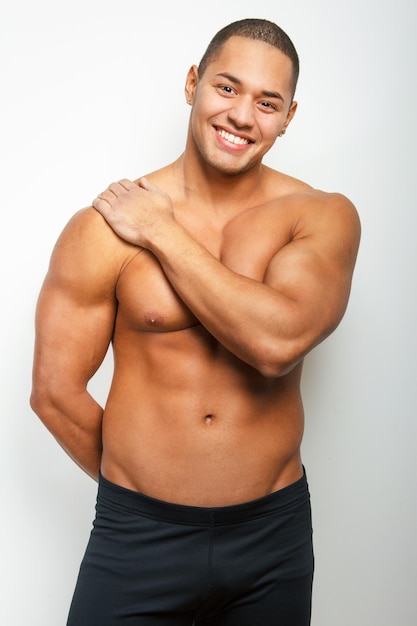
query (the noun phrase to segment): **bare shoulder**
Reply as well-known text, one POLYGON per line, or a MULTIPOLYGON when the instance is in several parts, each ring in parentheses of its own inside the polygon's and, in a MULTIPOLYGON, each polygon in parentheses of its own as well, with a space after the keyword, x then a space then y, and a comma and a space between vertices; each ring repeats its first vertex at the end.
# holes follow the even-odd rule
POLYGON ((101 241, 111 246, 118 238, 121 243, 121 240, 117 237, 101 215, 91 205, 78 211, 69 219, 62 232, 61 236, 74 236, 88 239, 90 241, 101 241))
POLYGON ((282 212, 287 211, 289 216, 297 220, 303 219, 303 224, 313 226, 317 220, 328 220, 329 224, 333 221, 335 228, 338 222, 347 222, 353 232, 360 233, 360 220, 355 206, 345 195, 335 192, 328 192, 313 188, 312 186, 296 178, 270 169, 267 176, 268 184, 268 194, 269 200, 267 205, 278 208, 282 212))
POLYGON ((250 209, 245 217, 249 220, 260 220, 270 233, 285 233, 285 239, 279 237, 280 243, 288 243, 297 239, 313 239, 317 241, 346 245, 349 241, 353 249, 357 249, 359 243, 361 228, 358 212, 354 205, 345 195, 335 192, 328 192, 317 189, 300 180, 273 170, 269 170, 266 180, 266 201, 259 206, 250 209))
POLYGON ((301 206, 302 204, 307 209, 324 212, 337 210, 353 216, 359 221, 357 210, 351 200, 341 193, 335 192, 327 192, 309 187, 311 188, 307 188, 298 190, 287 196, 288 201, 295 202, 301 206))
POLYGON ((283 213, 287 227, 288 238, 271 259, 265 279, 269 284, 287 289, 296 299, 300 296, 296 285, 303 285, 306 294, 307 288, 322 296, 323 302, 327 302, 328 328, 332 328, 339 319, 346 305, 360 242, 361 228, 357 210, 351 201, 341 193, 330 193, 312 189, 307 189, 282 196, 273 203, 275 218, 274 226, 275 232, 280 233, 280 222, 279 213, 283 213))
POLYGON ((90 289, 113 288, 121 272, 127 263, 139 252, 138 248, 126 242, 119 238, 95 209, 91 207, 87 207, 74 214, 63 229, 57 241, 52 254, 48 275, 50 279, 55 280, 70 287, 72 284, 77 290, 90 289))
MULTIPOLYGON (((108 224, 105 220, 94 208, 90 206, 82 209, 75 213, 70 219, 64 228, 58 240, 58 244, 62 242, 73 246, 81 253, 93 255, 98 252, 103 252, 106 250, 115 254, 117 258, 124 258, 129 255, 136 254, 138 250, 137 246, 128 243, 119 237, 108 224)), ((97 260, 106 260, 102 258, 97 260)))
POLYGON ((323 275, 334 272, 339 278, 343 275, 346 283, 350 280, 356 261, 361 235, 361 226, 358 212, 352 201, 341 193, 324 191, 316 189, 301 181, 273 171, 268 179, 268 202, 258 208, 258 219, 262 222, 263 230, 269 233, 269 238, 274 240, 276 248, 271 256, 270 268, 282 275, 283 266, 286 272, 291 264, 293 274, 296 268, 315 267, 317 272, 323 275))
POLYGON ((335 210, 344 212, 346 215, 350 214, 353 219, 359 224, 359 220, 357 211, 353 203, 343 194, 336 192, 328 192, 314 188, 306 182, 282 173, 273 171, 268 183, 272 201, 280 201, 281 205, 288 204, 289 207, 294 208, 316 211, 320 211, 335 210))
POLYGON ((289 210, 293 211, 295 220, 293 234, 293 239, 309 239, 322 242, 327 253, 331 251, 340 254, 343 250, 350 256, 356 257, 360 239, 361 229, 360 219, 356 207, 345 195, 335 192, 325 192, 320 190, 310 189, 304 191, 300 191, 290 195, 287 200, 289 210))
POLYGON ((343 194, 299 187, 286 194, 280 195, 269 204, 268 231, 273 231, 278 241, 282 222, 286 227, 287 238, 283 245, 279 245, 270 259, 265 275, 264 282, 301 304, 300 319, 303 317, 311 331, 311 345, 327 336, 340 322, 347 304, 359 246, 361 229, 358 213, 353 203, 343 194))
POLYGON ((359 242, 361 226, 359 216, 356 207, 345 195, 335 192, 328 192, 313 188, 312 186, 300 180, 290 176, 270 169, 267 173, 268 188, 268 201, 265 206, 269 208, 271 216, 279 225, 284 218, 291 227, 292 238, 310 236, 314 235, 321 238, 331 237, 338 231, 342 231, 344 235, 343 239, 349 237, 354 241, 359 242))

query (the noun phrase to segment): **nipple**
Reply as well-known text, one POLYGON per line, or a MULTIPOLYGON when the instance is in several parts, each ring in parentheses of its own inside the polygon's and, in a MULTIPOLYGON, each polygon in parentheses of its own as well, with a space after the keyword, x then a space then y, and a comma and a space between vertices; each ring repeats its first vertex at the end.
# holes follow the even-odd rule
POLYGON ((155 312, 151 311, 144 316, 145 322, 148 326, 153 327, 159 327, 163 326, 164 322, 164 317, 157 312, 155 312))

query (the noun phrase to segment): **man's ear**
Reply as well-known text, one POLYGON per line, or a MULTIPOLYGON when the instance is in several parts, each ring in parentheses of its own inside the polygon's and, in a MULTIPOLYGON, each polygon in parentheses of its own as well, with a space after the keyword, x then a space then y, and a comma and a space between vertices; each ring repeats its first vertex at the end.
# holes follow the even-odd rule
POLYGON ((198 69, 196 65, 192 65, 188 72, 185 85, 185 94, 187 103, 191 105, 193 104, 195 92, 199 80, 198 73, 198 69))
POLYGON ((295 114, 298 104, 297 102, 293 101, 291 104, 284 123, 280 128, 278 134, 277 132, 277 137, 283 137, 286 132, 286 130, 288 126, 293 118, 295 114))
POLYGON ((293 118, 296 112, 298 105, 299 104, 295 101, 294 100, 290 106, 287 116, 287 117, 282 130, 284 130, 285 131, 288 126, 293 118))

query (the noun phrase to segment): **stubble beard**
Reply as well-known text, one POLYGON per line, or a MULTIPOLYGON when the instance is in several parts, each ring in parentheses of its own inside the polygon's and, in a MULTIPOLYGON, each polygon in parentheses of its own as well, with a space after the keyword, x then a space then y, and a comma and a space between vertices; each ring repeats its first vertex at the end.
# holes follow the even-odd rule
POLYGON ((209 173, 214 173, 220 176, 228 177, 233 179, 242 175, 254 168, 261 165, 262 157, 253 159, 249 158, 245 158, 237 153, 228 155, 210 144, 200 141, 192 125, 190 128, 194 153, 203 170, 209 173))
POLYGON ((253 168, 259 162, 245 161, 237 163, 229 162, 233 159, 222 159, 212 155, 207 151, 200 149, 197 144, 197 150, 199 159, 204 168, 215 172, 226 177, 234 178, 244 174, 253 168))

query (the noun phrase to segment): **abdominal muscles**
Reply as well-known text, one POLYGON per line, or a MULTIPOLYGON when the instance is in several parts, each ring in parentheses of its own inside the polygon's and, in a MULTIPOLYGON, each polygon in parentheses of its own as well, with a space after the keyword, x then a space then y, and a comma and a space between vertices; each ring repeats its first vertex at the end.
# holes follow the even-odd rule
POLYGON ((119 305, 114 335, 114 376, 103 419, 103 454, 101 471, 106 478, 120 485, 165 501, 198 506, 223 506, 251 500, 263 496, 296 480, 302 473, 299 451, 303 427, 303 411, 299 391, 300 370, 296 369, 283 379, 268 379, 223 348, 198 322, 166 281, 156 260, 145 251, 124 272, 118 286, 119 305))
MULTIPOLYGON (((206 341, 201 340, 207 333, 200 325, 185 330, 162 333, 143 333, 141 340, 124 345, 123 356, 118 356, 117 341, 115 347, 115 373, 103 420, 103 449, 102 472, 105 477, 123 486, 165 501, 202 506, 221 506, 255 499, 294 481, 302 474, 299 453, 303 427, 303 412, 297 381, 266 379, 248 365, 242 363, 208 337, 206 341)), ((295 372, 288 376, 298 377, 295 372)))

